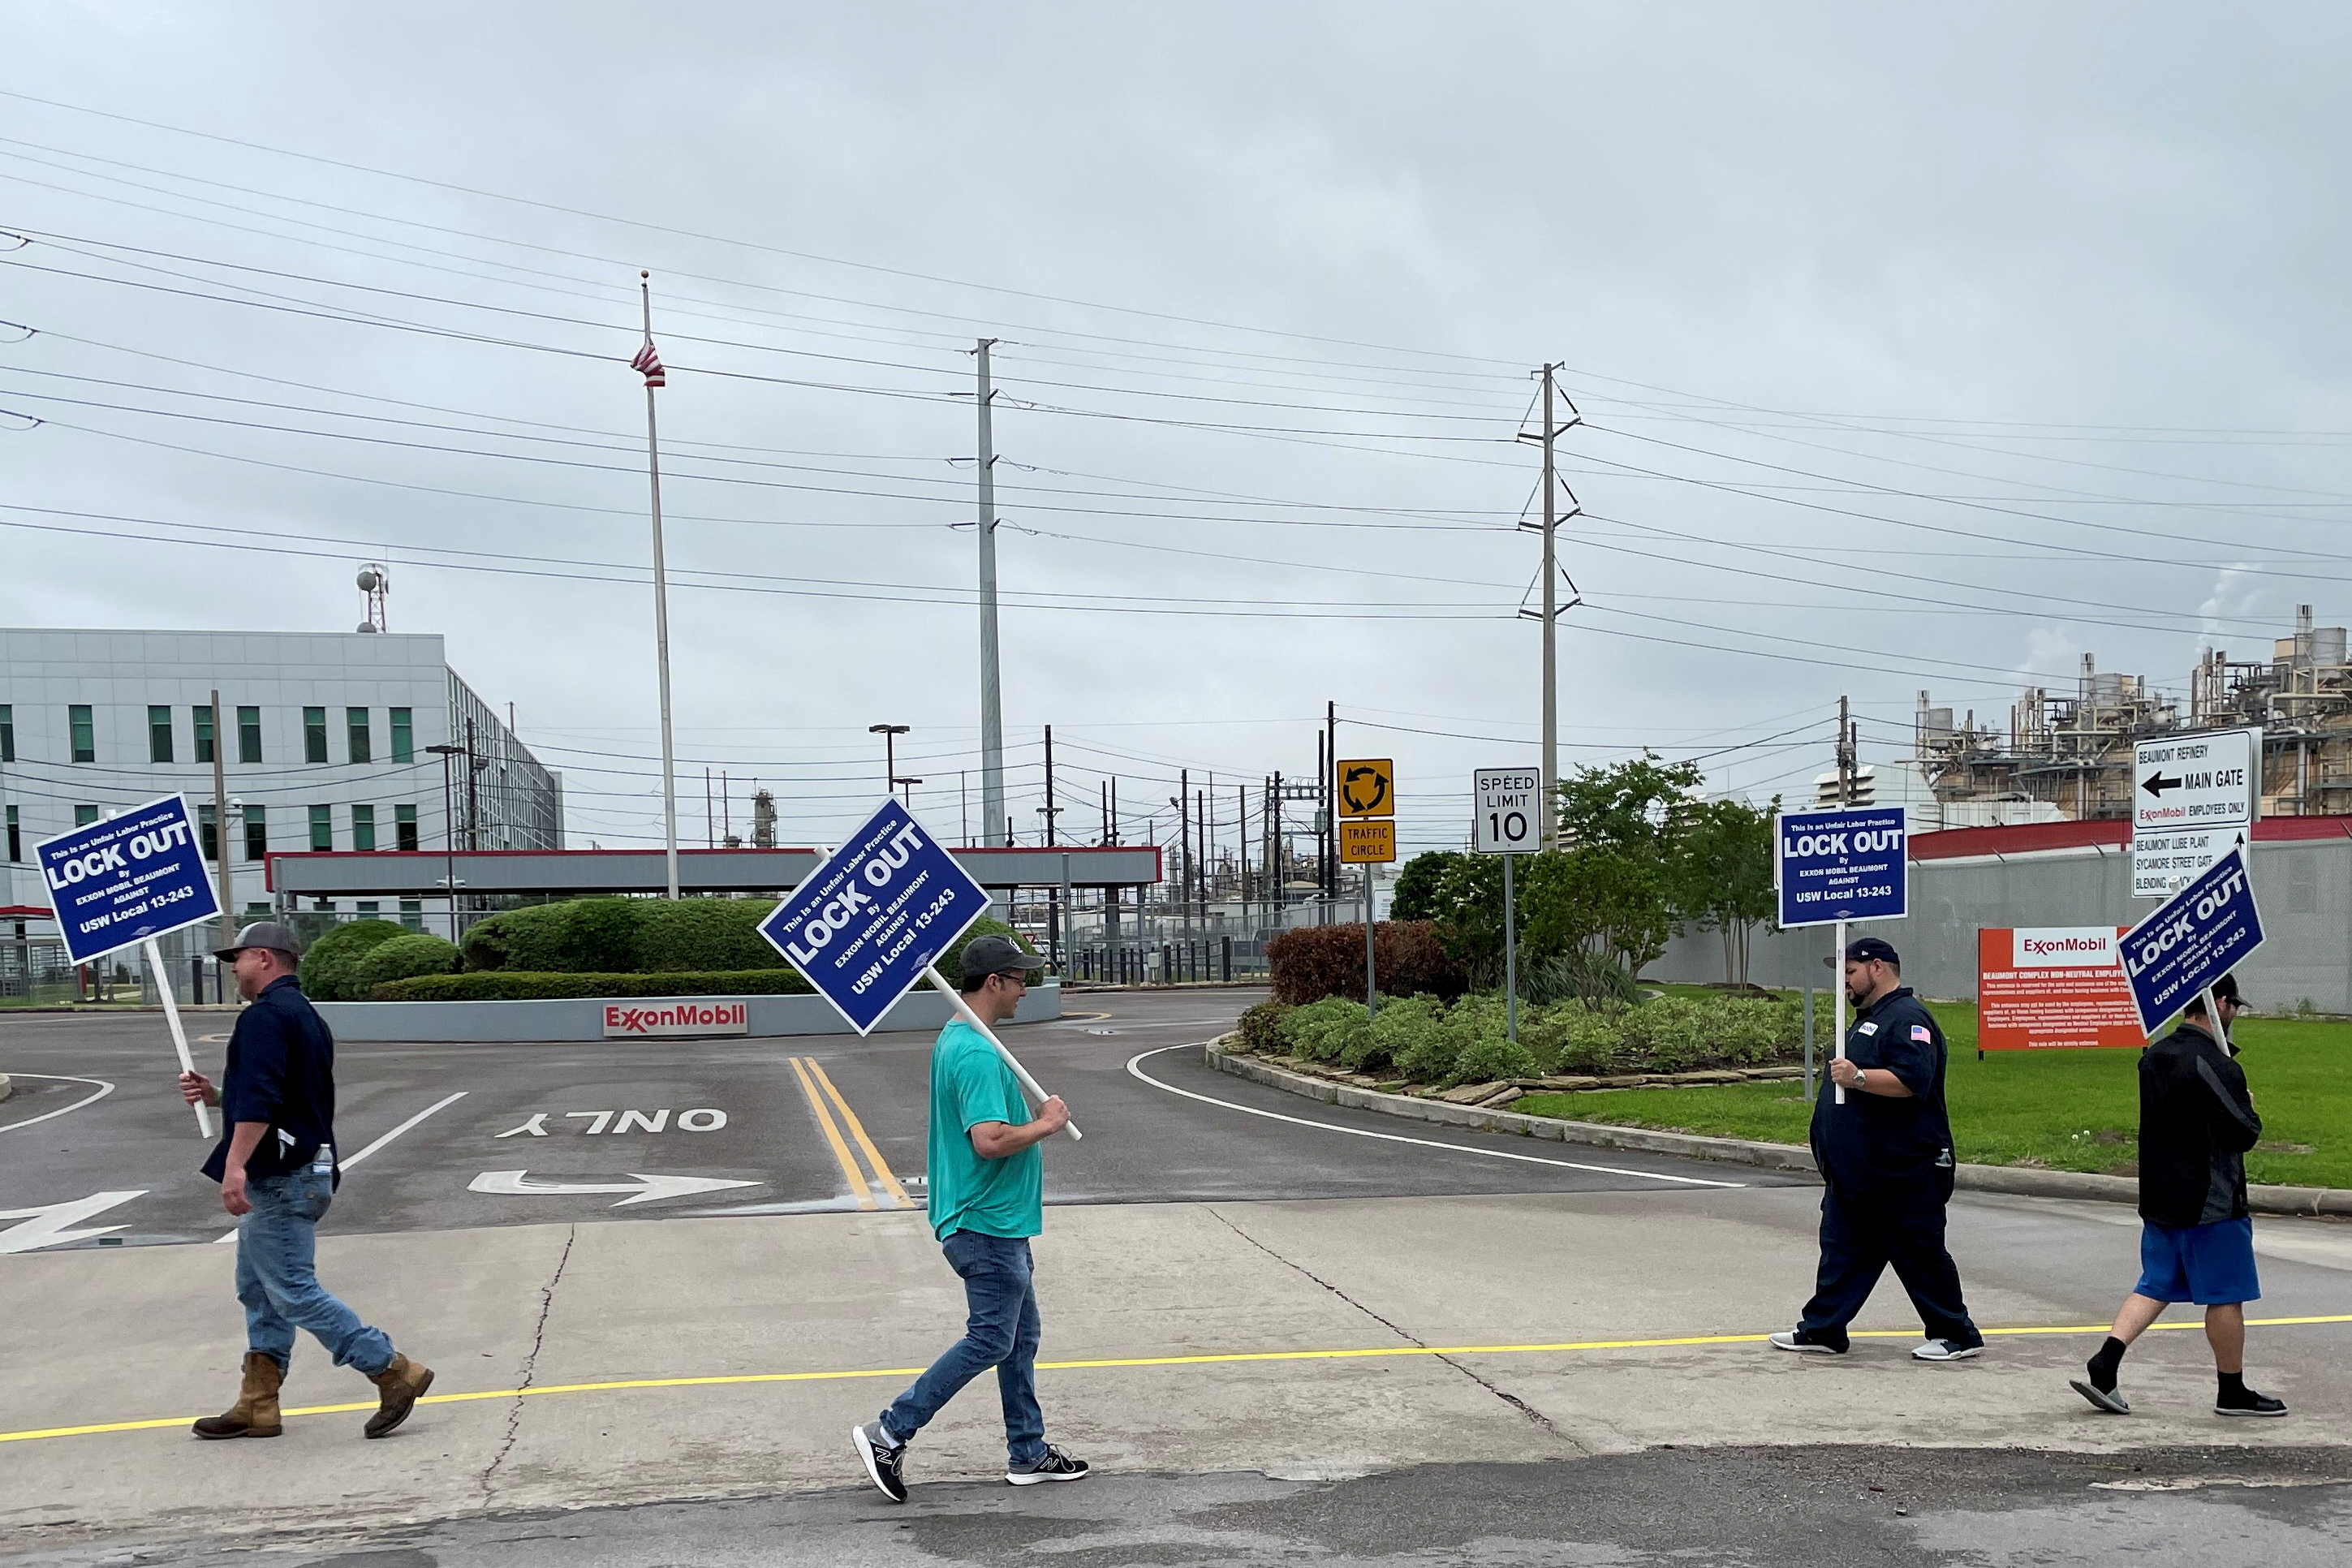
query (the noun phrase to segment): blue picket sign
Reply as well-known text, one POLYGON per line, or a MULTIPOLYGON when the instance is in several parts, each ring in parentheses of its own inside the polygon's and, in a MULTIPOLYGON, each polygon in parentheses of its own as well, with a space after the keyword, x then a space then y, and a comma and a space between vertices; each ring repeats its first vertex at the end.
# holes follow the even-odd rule
POLYGON ((176 793, 36 843, 35 856, 70 961, 79 965, 181 928, 218 918, 219 905, 185 800, 176 793))
POLYGON ((2144 1033, 2152 1038, 2159 1027, 2209 985, 2247 960, 2263 942, 2264 937, 2242 848, 2234 848, 2131 930, 2120 942, 2124 967, 2131 986, 2144 1033))

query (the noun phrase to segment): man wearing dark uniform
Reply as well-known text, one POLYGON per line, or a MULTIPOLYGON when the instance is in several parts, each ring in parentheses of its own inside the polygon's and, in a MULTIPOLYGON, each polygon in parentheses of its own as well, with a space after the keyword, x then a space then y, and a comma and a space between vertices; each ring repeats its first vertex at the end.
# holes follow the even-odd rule
POLYGON ((1944 1037, 1932 1014, 1900 980, 1899 954, 1885 940, 1869 936, 1853 942, 1843 954, 1843 981, 1857 1016, 1828 1075, 1844 1099, 1826 1090, 1816 1100, 1810 1140, 1824 1186, 1817 1288, 1794 1331, 1770 1335, 1773 1347, 1800 1353, 1844 1354, 1849 1347, 1848 1329, 1890 1263, 1921 1317, 1926 1340, 1910 1352, 1915 1360, 1959 1361, 1979 1355, 1984 1341, 1966 1310, 1956 1266, 1945 1244, 1946 1208, 1954 1187, 1955 1165, 1945 1095, 1947 1059, 1944 1037))

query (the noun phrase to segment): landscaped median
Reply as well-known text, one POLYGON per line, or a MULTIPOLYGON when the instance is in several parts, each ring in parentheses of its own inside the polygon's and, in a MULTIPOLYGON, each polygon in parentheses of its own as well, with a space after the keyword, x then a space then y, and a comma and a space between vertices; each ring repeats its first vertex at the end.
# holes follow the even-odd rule
MULTIPOLYGON (((1315 1098, 1428 1121, 1608 1147, 1635 1148, 1786 1169, 1811 1169, 1801 1070, 1781 1059, 1693 1068, 1622 1052, 1602 1054, 1612 1071, 1470 1076, 1458 1051, 1446 1076, 1422 1082, 1370 1047, 1361 1005, 1332 1001, 1291 1013, 1254 1009, 1240 1030, 1212 1047, 1211 1062, 1222 1069, 1315 1098), (1324 1055, 1318 1027, 1344 1033, 1337 1022, 1290 1019, 1319 1010, 1338 1017, 1352 1005, 1355 1066, 1340 1051, 1324 1055)), ((1949 1100, 1965 1188, 2135 1202, 2137 1052, 2120 1050, 1995 1053, 1977 1060, 1973 1004, 1934 1004, 1950 1047, 1949 1100)), ((2266 1131, 2246 1163, 2262 1212, 2352 1215, 2352 1022, 2292 1018, 2242 1020, 2237 1034, 2266 1131)), ((1656 1002, 1619 1013, 1618 1039, 1628 1037, 1623 1021, 1664 1005, 1656 1002)), ((1601 1023, 1579 1024, 1590 1038, 1602 1038, 1601 1023)))

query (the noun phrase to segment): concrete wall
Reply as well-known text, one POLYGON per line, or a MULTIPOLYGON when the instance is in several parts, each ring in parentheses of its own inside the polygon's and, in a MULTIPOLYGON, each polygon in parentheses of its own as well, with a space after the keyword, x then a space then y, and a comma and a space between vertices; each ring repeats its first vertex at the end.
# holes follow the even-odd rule
MULTIPOLYGON (((2131 897, 2129 847, 2088 847, 2021 855, 1915 862, 1911 868, 1911 918, 1850 928, 1885 937, 1903 954, 1905 980, 1929 996, 1973 999, 1976 994, 1977 932, 1979 927, 2131 925, 2153 911, 2159 901, 2131 897)), ((2352 1014, 2352 838, 2255 843, 2250 859, 2267 941, 2259 954, 2238 973, 2242 986, 2263 1012, 2294 1012, 2305 999, 2320 1013, 2352 1014)), ((1822 963, 1832 948, 1831 927, 1782 932, 1759 930, 1753 939, 1748 978, 1768 986, 1827 985, 1832 972, 1822 963)), ((1721 938, 1710 931, 1676 938, 1645 978, 1706 983, 1725 978, 1721 938)))
MULTIPOLYGON (((559 1042, 603 1040, 602 999, 549 999, 523 1001, 317 1003, 318 1009, 340 1041, 459 1042, 559 1042)), ((750 1037, 783 1037, 852 1034, 851 1026, 821 997, 814 995, 771 995, 728 999, 748 1002, 750 1037)), ((880 1030, 935 1030, 945 1024, 951 1013, 947 1000, 927 986, 905 996, 884 1018, 880 1030)), ((1035 986, 1024 997, 1014 1021, 1026 1024, 1061 1016, 1061 986, 1055 981, 1035 986)), ((631 1005, 658 1005, 663 998, 631 998, 631 1005)))

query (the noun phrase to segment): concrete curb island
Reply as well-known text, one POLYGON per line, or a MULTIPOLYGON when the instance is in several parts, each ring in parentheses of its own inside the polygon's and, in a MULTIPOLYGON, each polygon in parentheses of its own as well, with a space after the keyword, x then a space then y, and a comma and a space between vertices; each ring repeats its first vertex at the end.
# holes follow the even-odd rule
MULTIPOLYGON (((1239 1038, 1236 1031, 1209 1043, 1205 1058, 1214 1069, 1323 1102, 1446 1125, 1598 1147, 1628 1149, 1786 1171, 1813 1172, 1816 1164, 1808 1147, 1562 1120, 1388 1093, 1310 1077, 1225 1047, 1239 1038)), ((1961 1164, 1957 1169, 1957 1185, 1964 1190, 2137 1205, 2139 1186, 2134 1178, 2021 1167, 1961 1164)), ((2352 1216, 2352 1190, 2250 1184, 2249 1204, 2255 1213, 2307 1216, 2328 1215, 2352 1216)))

